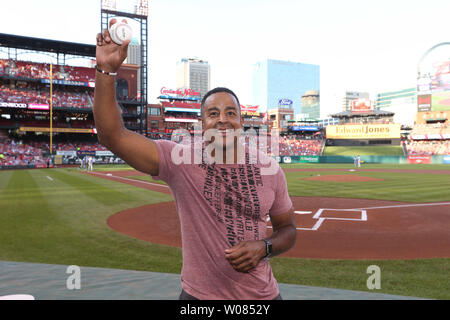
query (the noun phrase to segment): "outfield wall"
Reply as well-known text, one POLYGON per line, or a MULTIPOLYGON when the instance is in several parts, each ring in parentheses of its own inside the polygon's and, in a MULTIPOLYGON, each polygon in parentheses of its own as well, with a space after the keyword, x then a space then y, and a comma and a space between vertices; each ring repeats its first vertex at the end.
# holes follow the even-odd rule
MULTIPOLYGON (((361 156, 361 163, 394 164, 421 163, 438 164, 450 164, 450 155, 438 156, 369 156, 361 156)), ((354 160, 353 156, 282 156, 276 159, 281 163, 349 163, 353 164, 354 160)))
MULTIPOLYGON (((402 156, 361 156, 361 163, 384 164, 406 164, 410 163, 437 164, 450 164, 450 155, 441 155, 437 156, 408 156, 410 157, 402 156)), ((288 164, 293 163, 347 163, 354 164, 354 158, 351 156, 280 156, 275 159, 280 163, 284 163, 288 164)), ((0 166, 0 170, 23 169, 39 169, 46 168, 46 165, 27 165, 25 166, 0 166)), ((75 165, 67 165, 70 166, 79 166, 79 164, 75 165)), ((123 164, 124 162, 119 163, 123 164)))

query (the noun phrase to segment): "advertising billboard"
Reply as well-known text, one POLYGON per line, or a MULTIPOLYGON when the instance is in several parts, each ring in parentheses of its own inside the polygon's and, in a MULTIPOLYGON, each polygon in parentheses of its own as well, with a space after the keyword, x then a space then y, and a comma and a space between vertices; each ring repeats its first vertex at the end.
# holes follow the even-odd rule
MULTIPOLYGON (((75 81, 61 80, 53 79, 53 84, 64 85, 80 86, 89 87, 95 87, 95 82, 89 81, 75 81)), ((40 79, 40 82, 46 84, 50 84, 50 80, 48 79, 40 79)))
POLYGON ((432 160, 431 156, 427 155, 409 155, 407 158, 407 163, 412 164, 431 164, 432 160))
POLYGON ((326 135, 327 139, 396 139, 401 137, 400 132, 401 124, 366 124, 358 125, 328 125, 326 128, 326 135))
POLYGON ((241 109, 241 112, 258 112, 259 106, 257 105, 240 105, 241 109))
POLYGON ((293 131, 312 131, 314 132, 319 131, 319 127, 317 126, 293 126, 289 128, 293 131))
POLYGON ((433 64, 433 70, 431 74, 431 80, 432 102, 432 111, 445 111, 450 110, 450 58, 449 60, 433 64))
POLYGON ((179 89, 169 89, 165 87, 162 87, 160 91, 161 95, 159 98, 164 99, 174 99, 183 98, 187 99, 200 100, 200 92, 198 91, 193 90, 189 88, 179 89))
POLYGON ((372 101, 368 99, 358 99, 350 101, 351 107, 351 111, 354 112, 368 112, 373 111, 374 107, 373 101, 372 101))
POLYGON ((27 104, 21 103, 4 102, 0 102, 0 108, 12 108, 23 109, 27 108, 27 104))
POLYGON ((421 107, 418 100, 418 111, 450 111, 450 43, 442 43, 429 50, 426 55, 420 63, 419 74, 417 84, 418 96, 431 95, 430 109, 424 110, 424 106, 421 107))
POLYGON ((47 104, 29 104, 28 107, 28 109, 35 110, 49 110, 50 108, 51 107, 47 104))
POLYGON ((279 99, 278 104, 278 106, 284 106, 291 107, 293 105, 293 101, 289 99, 279 99))
POLYGON ((417 98, 418 112, 432 111, 431 110, 431 102, 432 98, 431 94, 424 94, 422 95, 418 95, 417 98))

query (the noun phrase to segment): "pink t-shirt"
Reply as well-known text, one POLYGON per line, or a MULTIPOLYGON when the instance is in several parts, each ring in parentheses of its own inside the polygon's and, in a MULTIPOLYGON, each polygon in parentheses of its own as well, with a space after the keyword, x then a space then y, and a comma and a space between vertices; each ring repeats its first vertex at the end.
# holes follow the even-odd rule
POLYGON ((262 174, 262 164, 175 164, 171 157, 172 150, 177 144, 171 141, 157 140, 156 142, 159 152, 159 175, 152 178, 166 181, 174 196, 181 226, 183 262, 181 278, 183 289, 189 294, 199 299, 239 299, 243 300, 264 299, 274 299, 279 293, 277 282, 273 275, 268 259, 264 259, 253 269, 247 273, 236 272, 225 257, 224 250, 233 246, 244 240, 258 240, 266 238, 266 218, 268 214, 275 216, 286 212, 293 206, 287 191, 285 175, 277 163, 272 175, 262 174))

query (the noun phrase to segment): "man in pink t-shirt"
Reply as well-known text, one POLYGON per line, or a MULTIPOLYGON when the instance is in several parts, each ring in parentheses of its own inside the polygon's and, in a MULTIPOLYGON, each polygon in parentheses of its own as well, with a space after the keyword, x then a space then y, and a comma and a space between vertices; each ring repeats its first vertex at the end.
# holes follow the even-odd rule
POLYGON ((276 162, 275 174, 263 174, 261 164, 226 164, 175 164, 171 157, 176 144, 170 141, 161 140, 155 142, 158 148, 159 158, 159 173, 156 178, 161 179, 168 183, 174 196, 181 226, 183 250, 182 286, 184 291, 199 299, 274 299, 279 295, 277 283, 272 274, 268 259, 262 259, 267 255, 265 244, 261 239, 266 239, 266 219, 269 214, 274 222, 276 216, 289 212, 293 205, 288 195, 284 173, 276 162), (249 256, 248 265, 239 266, 239 260, 233 261, 233 255, 243 244, 248 244, 249 256))
POLYGON ((243 124, 238 97, 230 90, 225 88, 217 88, 207 93, 202 99, 201 108, 204 142, 200 147, 195 147, 196 143, 181 145, 168 141, 153 141, 125 128, 115 98, 114 75, 125 58, 129 41, 119 45, 112 42, 107 30, 97 36, 97 67, 94 103, 94 116, 100 143, 135 168, 167 182, 173 192, 181 225, 183 251, 182 290, 181 299, 280 299, 279 290, 267 258, 285 252, 295 244, 296 234, 292 204, 288 194, 285 176, 277 163, 260 152, 251 154, 257 158, 255 162, 246 148, 241 148, 239 137, 243 124), (271 220, 273 231, 270 237, 266 237, 266 219, 268 215, 271 220), (186 156, 190 150, 192 157, 186 156), (194 161, 200 156, 201 161, 194 161))

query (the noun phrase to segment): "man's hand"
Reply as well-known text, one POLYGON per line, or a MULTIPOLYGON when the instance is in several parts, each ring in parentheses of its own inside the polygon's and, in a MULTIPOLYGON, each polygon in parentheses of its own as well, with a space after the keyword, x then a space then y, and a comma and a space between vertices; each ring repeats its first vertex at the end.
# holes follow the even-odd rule
MULTIPOLYGON (((159 169, 159 154, 155 142, 135 132, 126 129, 123 123, 121 112, 116 100, 115 83, 115 77, 98 72, 96 72, 96 79, 93 111, 95 124, 97 129, 98 137, 99 142, 130 165, 139 171, 153 175, 158 175, 159 169)), ((106 72, 117 72, 127 55, 127 50, 130 40, 124 41, 121 46, 113 42, 107 29, 97 36, 96 58, 98 68, 106 72)), ((116 22, 116 18, 110 21, 110 26, 116 22)))
POLYGON ((253 241, 244 241, 230 248, 225 250, 225 256, 226 258, 234 269, 239 272, 248 272, 252 269, 257 266, 261 259, 265 258, 266 252, 266 246, 264 241, 260 240, 255 240, 253 241))
MULTIPOLYGON (((255 240, 251 241, 243 241, 232 247, 225 250, 225 257, 236 271, 243 272, 247 272, 257 266, 261 259, 263 259, 266 255, 266 243, 262 240, 255 240)), ((271 256, 275 256, 284 252, 291 248, 295 243, 297 234, 294 218, 294 209, 293 207, 285 213, 274 216, 271 216, 271 220, 273 231, 272 235, 268 238, 272 243, 272 252, 271 256)))
MULTIPOLYGON (((108 30, 104 30, 101 34, 97 34, 96 61, 98 67, 102 70, 108 72, 117 72, 123 62, 127 56, 127 52, 128 46, 130 42, 129 40, 124 41, 122 45, 118 45, 112 41, 110 34, 108 30)), ((109 24, 110 28, 117 20, 112 18, 109 24)), ((125 18, 122 22, 126 22, 125 18)))

